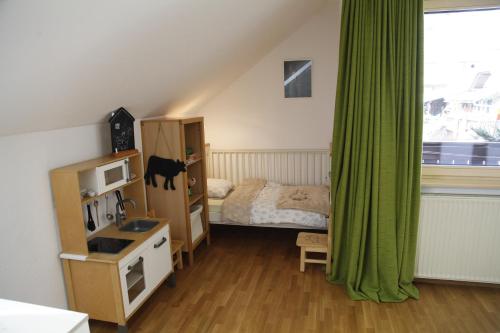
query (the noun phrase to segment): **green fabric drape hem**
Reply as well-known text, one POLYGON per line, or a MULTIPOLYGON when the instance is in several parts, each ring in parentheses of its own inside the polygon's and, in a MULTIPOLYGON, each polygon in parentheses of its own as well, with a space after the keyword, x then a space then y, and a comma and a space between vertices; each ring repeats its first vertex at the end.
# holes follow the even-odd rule
POLYGON ((369 299, 379 302, 396 302, 419 297, 418 289, 413 285, 420 193, 420 178, 422 146, 423 92, 423 0, 343 0, 338 79, 334 120, 331 188, 333 235, 333 267, 328 279, 332 282, 345 284, 348 295, 355 300, 369 299))

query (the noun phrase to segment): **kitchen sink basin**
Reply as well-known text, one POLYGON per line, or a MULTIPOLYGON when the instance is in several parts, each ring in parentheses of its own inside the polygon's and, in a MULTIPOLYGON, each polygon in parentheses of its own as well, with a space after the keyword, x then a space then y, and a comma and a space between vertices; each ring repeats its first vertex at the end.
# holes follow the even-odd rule
POLYGON ((91 252, 97 252, 115 254, 119 253, 122 250, 133 242, 133 240, 123 239, 119 239, 103 237, 95 237, 87 242, 88 246, 88 250, 91 252))
POLYGON ((148 231, 160 223, 157 221, 149 220, 145 220, 137 219, 139 220, 134 220, 129 222, 125 225, 118 229, 121 231, 130 232, 144 232, 148 231))

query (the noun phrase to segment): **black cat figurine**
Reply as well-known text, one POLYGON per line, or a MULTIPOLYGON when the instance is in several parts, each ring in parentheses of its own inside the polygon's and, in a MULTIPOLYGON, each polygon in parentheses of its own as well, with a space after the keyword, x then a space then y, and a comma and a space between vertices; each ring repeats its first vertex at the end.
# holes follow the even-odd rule
POLYGON ((184 162, 179 160, 166 159, 153 155, 149 157, 148 162, 147 170, 144 177, 147 186, 151 183, 155 187, 157 187, 157 184, 155 176, 158 174, 165 177, 164 188, 166 190, 168 190, 168 185, 170 182, 170 189, 174 190, 176 189, 174 185, 173 178, 181 172, 186 172, 186 166, 184 162))

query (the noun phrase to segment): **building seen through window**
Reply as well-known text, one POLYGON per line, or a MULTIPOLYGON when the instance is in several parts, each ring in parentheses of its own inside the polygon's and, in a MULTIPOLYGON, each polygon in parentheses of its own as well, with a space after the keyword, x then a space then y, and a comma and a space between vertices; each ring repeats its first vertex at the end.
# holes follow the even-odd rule
POLYGON ((436 13, 425 14, 424 77, 424 101, 423 164, 500 166, 500 10, 483 10, 475 11, 436 13))

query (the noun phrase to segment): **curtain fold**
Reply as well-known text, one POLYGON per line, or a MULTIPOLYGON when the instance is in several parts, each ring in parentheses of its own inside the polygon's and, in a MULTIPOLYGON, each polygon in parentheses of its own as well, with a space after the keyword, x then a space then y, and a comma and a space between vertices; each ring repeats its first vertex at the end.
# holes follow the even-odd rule
POLYGON ((333 264, 329 280, 346 286, 347 294, 354 300, 370 299, 379 302, 390 302, 403 301, 409 297, 418 298, 418 290, 413 284, 420 195, 420 179, 422 144, 423 92, 423 9, 422 0, 343 0, 338 78, 334 119, 331 187, 333 235, 333 264))

